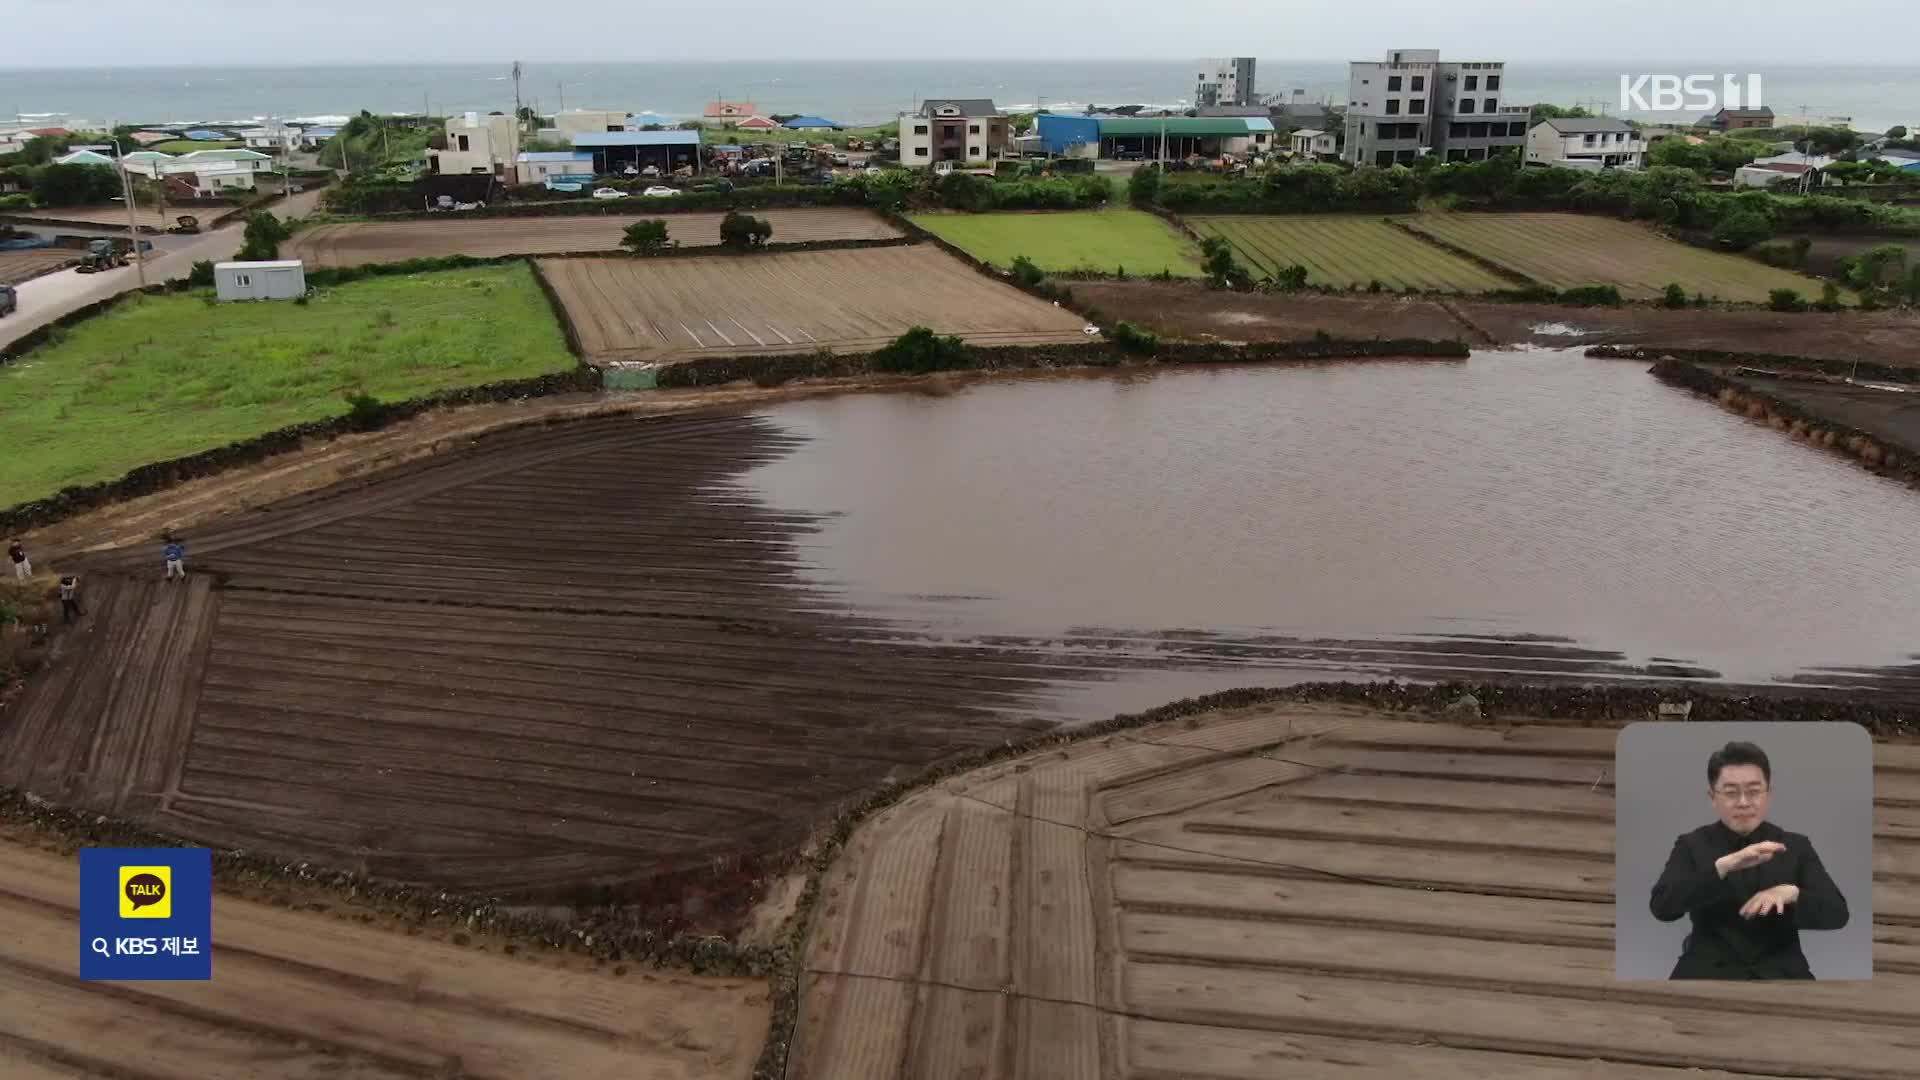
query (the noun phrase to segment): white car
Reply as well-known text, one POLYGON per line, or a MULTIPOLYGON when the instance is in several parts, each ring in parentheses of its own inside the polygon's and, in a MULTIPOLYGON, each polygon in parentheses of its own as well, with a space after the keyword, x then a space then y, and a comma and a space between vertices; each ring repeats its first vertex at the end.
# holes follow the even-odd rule
POLYGON ((621 199, 629 197, 627 192, 611 188, 602 187, 593 191, 592 197, 596 199, 621 199))
POLYGON ((680 194, 679 190, 671 187, 655 185, 645 189, 643 195, 647 197, 673 197, 680 194))

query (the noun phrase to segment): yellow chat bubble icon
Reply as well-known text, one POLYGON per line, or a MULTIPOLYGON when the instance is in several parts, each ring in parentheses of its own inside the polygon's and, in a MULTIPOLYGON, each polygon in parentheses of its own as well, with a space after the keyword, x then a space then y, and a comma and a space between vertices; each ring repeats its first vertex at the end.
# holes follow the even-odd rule
POLYGON ((122 866, 119 870, 120 895, 119 914, 121 918, 143 918, 166 919, 171 917, 171 866, 122 866))

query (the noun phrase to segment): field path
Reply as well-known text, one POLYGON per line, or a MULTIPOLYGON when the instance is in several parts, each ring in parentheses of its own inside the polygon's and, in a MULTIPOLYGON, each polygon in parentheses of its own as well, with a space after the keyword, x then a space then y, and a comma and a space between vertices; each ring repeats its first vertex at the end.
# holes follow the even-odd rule
POLYGON ((1874 981, 1751 988, 1722 984, 1616 983, 1613 978, 1613 729, 1536 726, 1465 728, 1332 705, 1272 704, 1138 729, 958 775, 899 803, 857 830, 827 876, 808 954, 792 1077, 1141 1078, 1391 1077, 1670 1080, 1794 1075, 1876 1080, 1911 1075, 1912 1031, 1920 1016, 1920 907, 1909 895, 1920 864, 1913 806, 1920 802, 1920 747, 1877 745, 1874 981))

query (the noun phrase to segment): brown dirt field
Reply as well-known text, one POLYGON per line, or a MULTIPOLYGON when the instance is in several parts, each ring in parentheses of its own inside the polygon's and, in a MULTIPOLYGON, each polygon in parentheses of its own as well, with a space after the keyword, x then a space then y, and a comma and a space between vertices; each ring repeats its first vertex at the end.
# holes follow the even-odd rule
MULTIPOLYGON (((286 258, 302 258, 310 266, 343 266, 460 254, 481 257, 618 250, 626 226, 652 216, 668 221, 670 239, 685 247, 708 247, 720 244, 719 227, 725 213, 637 213, 627 214, 457 220, 320 224, 301 230, 284 250, 286 258)), ((893 239, 904 235, 877 214, 858 208, 803 208, 754 211, 773 226, 773 243, 861 239, 893 239)))
POLYGON ((1239 341, 1304 340, 1320 328, 1337 338, 1409 337, 1460 338, 1477 345, 1535 344, 1562 347, 1601 344, 1635 344, 1848 359, 1859 357, 1887 363, 1920 364, 1920 314, 1911 311, 1786 313, 1747 309, 1588 308, 1464 299, 1433 299, 1342 295, 1238 293, 1210 290, 1196 283, 1086 281, 1071 283, 1075 299, 1177 337, 1239 341), (1536 328, 1558 324, 1584 331, 1581 335, 1542 333, 1536 328))
POLYGON ((76 262, 82 253, 71 249, 43 248, 26 250, 0 251, 0 284, 17 284, 76 262))
POLYGON ((542 261, 541 267, 566 307, 589 359, 668 362, 704 355, 872 350, 917 324, 979 344, 1079 343, 1088 340, 1080 316, 990 280, 929 244, 857 250, 778 253, 727 259, 574 259, 542 261))
POLYGON ((1554 726, 1455 727, 1337 706, 1269 705, 1150 727, 980 769, 912 796, 861 826, 826 877, 802 979, 803 996, 788 1075, 795 1080, 891 1075, 979 1080, 1301 1076, 1665 1080, 1781 1074, 1883 1080, 1911 1074, 1911 1031, 1920 1017, 1920 907, 1905 884, 1920 867, 1912 836, 1920 747, 1877 745, 1875 980, 1787 986, 1613 982, 1613 729, 1554 726))
POLYGON ((260 1077, 509 1078, 657 1077, 668 1080, 749 1077, 770 1014, 763 980, 705 978, 654 971, 615 976, 610 970, 565 966, 531 951, 510 957, 471 942, 466 946, 372 928, 349 917, 278 907, 219 893, 214 898, 213 980, 204 982, 88 983, 75 979, 73 942, 78 939, 78 862, 71 857, 0 842, 0 915, 9 931, 0 937, 0 1073, 12 1079, 139 1076, 145 1080, 253 1080, 260 1077))
MULTIPOLYGON (((121 203, 99 206, 50 208, 8 212, 5 216, 32 222, 55 221, 70 221, 125 229, 128 222, 127 210, 121 203)), ((195 214, 200 217, 204 226, 211 218, 235 209, 234 205, 203 206, 196 211, 190 203, 176 207, 170 205, 164 215, 150 206, 136 206, 135 217, 138 226, 162 229, 172 226, 180 214, 195 214)))

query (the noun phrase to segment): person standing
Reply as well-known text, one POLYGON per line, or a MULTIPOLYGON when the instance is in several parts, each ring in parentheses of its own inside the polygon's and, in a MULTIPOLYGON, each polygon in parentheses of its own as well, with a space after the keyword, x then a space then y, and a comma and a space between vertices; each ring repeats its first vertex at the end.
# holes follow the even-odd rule
POLYGON ((183 580, 187 577, 184 564, 185 550, 184 543, 174 537, 168 536, 163 551, 165 565, 164 580, 171 580, 177 577, 183 580))
POLYGON ((31 562, 22 543, 16 538, 10 541, 8 551, 14 570, 16 578, 20 580, 29 580, 33 574, 31 562))
POLYGON ((65 575, 60 578, 58 592, 63 614, 63 623, 70 624, 76 618, 84 615, 79 598, 79 584, 77 576, 65 575))
POLYGON ((1751 742, 1730 742, 1708 757, 1709 798, 1720 820, 1678 836, 1650 899, 1651 913, 1663 923, 1690 916, 1692 928, 1670 978, 1731 980, 1814 979, 1801 945, 1801 930, 1839 930, 1849 923, 1848 904, 1806 836, 1786 831, 1766 819, 1770 802, 1771 767, 1766 752, 1751 742))

